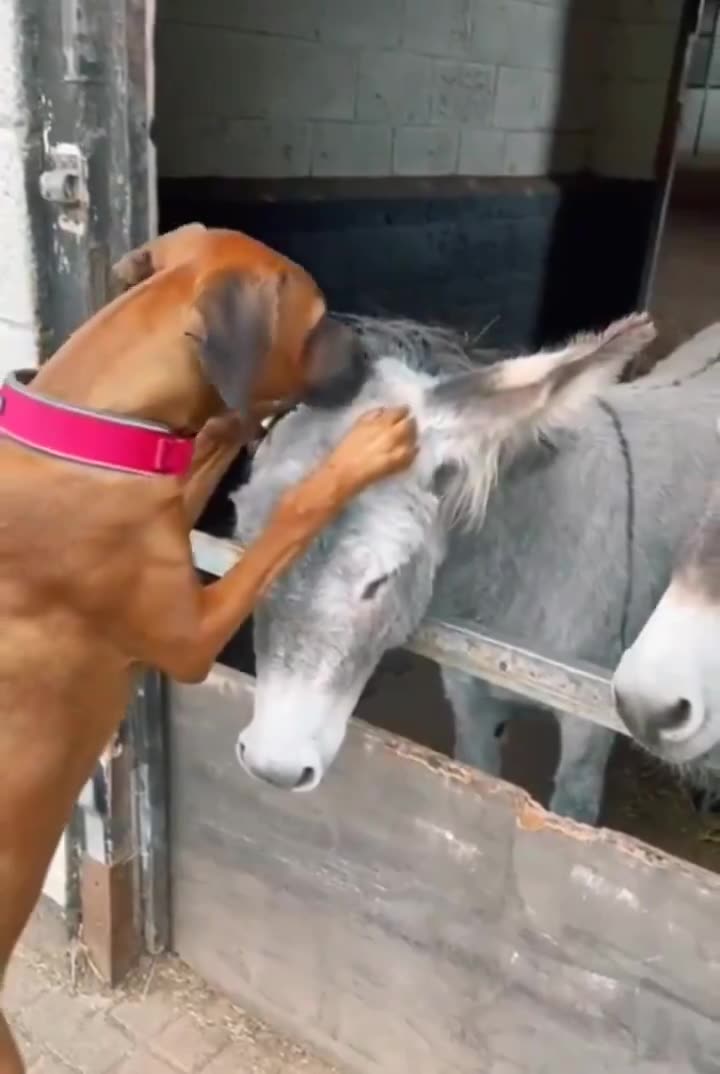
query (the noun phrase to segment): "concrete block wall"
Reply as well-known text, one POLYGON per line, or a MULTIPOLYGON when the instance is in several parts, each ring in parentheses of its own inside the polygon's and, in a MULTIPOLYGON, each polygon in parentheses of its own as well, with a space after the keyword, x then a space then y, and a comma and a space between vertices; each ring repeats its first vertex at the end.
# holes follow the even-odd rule
POLYGON ((24 156, 28 125, 21 92, 18 34, 13 0, 0 0, 0 378, 10 369, 35 365, 37 361, 35 321, 35 282, 28 210, 25 194, 24 156))
POLYGON ((161 176, 302 177, 539 175, 592 168, 601 173, 639 177, 651 175, 682 0, 363 0, 159 0, 157 39, 157 136, 161 176))
POLYGON ((706 0, 691 59, 685 96, 679 144, 680 158, 683 167, 710 167, 715 171, 720 163, 720 20, 718 16, 719 0, 706 0))

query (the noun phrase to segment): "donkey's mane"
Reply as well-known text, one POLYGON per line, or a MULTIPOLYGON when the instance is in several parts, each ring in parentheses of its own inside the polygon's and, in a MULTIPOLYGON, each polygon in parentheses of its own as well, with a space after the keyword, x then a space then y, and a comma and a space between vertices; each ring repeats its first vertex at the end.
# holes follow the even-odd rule
MULTIPOLYGON (((440 445, 448 443, 448 414, 436 425, 433 409, 423 406, 428 386, 487 364, 498 355, 479 348, 477 341, 466 334, 446 327, 425 324, 409 319, 388 319, 370 316, 345 315, 341 318, 353 327, 365 345, 371 365, 371 374, 353 403, 334 411, 302 406, 280 420, 258 452, 258 483, 251 482, 256 497, 275 498, 279 489, 297 480, 335 444, 360 413, 373 407, 408 403, 415 411, 423 438, 423 450, 417 464, 427 471, 428 483, 442 461, 450 462, 442 491, 442 510, 447 524, 474 524, 481 520, 496 475, 497 459, 493 451, 474 451, 472 465, 467 464, 466 452, 460 452, 457 458, 444 458, 440 445), (263 469, 263 462, 272 459, 269 471, 263 469), (277 451, 273 450, 273 440, 280 440, 277 451), (295 446, 291 454, 286 450, 291 444, 295 446)), ((392 494, 383 484, 362 495, 363 502, 392 494)), ((246 495, 242 489, 232 497, 240 510, 246 495)))
POLYGON ((449 375, 468 371, 498 358, 497 353, 480 347, 479 343, 482 333, 475 336, 445 326, 426 324, 408 318, 386 318, 349 314, 339 314, 340 318, 354 329, 365 345, 372 359, 391 357, 397 358, 411 370, 435 376, 449 375))

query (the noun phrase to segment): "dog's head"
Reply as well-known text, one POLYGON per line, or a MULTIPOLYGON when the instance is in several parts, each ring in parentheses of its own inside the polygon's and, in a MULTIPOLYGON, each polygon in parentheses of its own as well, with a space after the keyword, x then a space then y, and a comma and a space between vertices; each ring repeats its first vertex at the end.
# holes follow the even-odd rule
POLYGON ((115 277, 126 290, 161 273, 181 272, 191 277, 191 304, 178 315, 179 330, 194 341, 205 376, 227 409, 243 411, 276 401, 306 401, 319 406, 338 406, 350 400, 362 386, 367 373, 367 356, 352 328, 334 319, 327 311, 325 300, 316 283, 304 269, 242 233, 204 228, 196 223, 161 236, 124 257, 114 268, 115 277))

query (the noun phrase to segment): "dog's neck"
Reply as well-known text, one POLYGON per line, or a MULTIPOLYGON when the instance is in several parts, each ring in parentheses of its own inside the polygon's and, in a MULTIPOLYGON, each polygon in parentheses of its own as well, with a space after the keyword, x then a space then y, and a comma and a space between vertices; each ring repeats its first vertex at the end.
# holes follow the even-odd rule
POLYGON ((131 290, 111 303, 78 329, 39 371, 33 382, 33 389, 61 402, 163 424, 178 433, 194 433, 221 410, 220 398, 204 378, 196 352, 197 344, 183 333, 185 311, 171 305, 149 302, 147 290, 141 287, 131 290))

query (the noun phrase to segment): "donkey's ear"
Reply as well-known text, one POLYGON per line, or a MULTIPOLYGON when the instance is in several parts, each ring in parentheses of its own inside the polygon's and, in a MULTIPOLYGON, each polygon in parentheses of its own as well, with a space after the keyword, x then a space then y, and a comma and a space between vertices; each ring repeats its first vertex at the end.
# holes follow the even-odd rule
POLYGON ((196 340, 206 379, 213 386, 228 409, 246 412, 253 385, 272 344, 277 300, 278 279, 271 277, 259 278, 246 273, 223 271, 209 278, 194 303, 187 334, 196 340))
POLYGON ((598 393, 617 380, 627 361, 655 338, 655 328, 647 313, 631 315, 612 324, 602 332, 578 337, 561 350, 502 361, 488 367, 449 378, 432 388, 427 399, 431 426, 451 435, 453 430, 471 438, 501 442, 569 424, 598 393))

